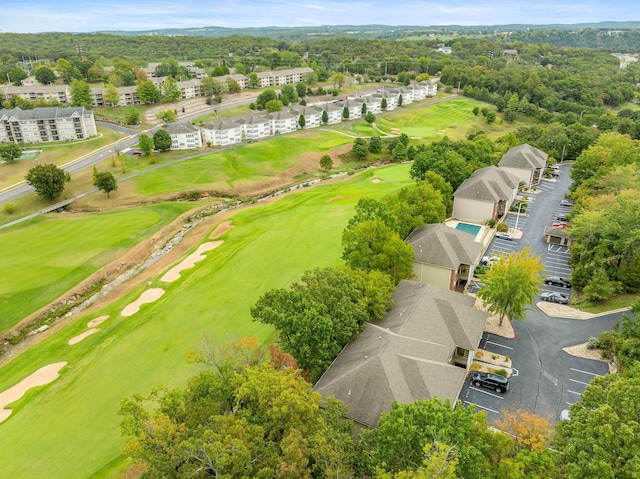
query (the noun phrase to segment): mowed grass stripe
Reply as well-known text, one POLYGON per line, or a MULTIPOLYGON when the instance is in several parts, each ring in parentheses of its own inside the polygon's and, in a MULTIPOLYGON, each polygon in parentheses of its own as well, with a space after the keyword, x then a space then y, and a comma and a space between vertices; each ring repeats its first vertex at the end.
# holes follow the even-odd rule
POLYGON ((150 287, 164 287, 167 293, 157 302, 143 306, 140 312, 128 318, 118 315, 124 306, 138 297, 143 288, 133 292, 118 302, 77 320, 62 331, 38 344, 2 368, 0 390, 4 390, 40 366, 62 360, 70 362, 61 377, 49 386, 31 391, 14 405, 14 414, 0 426, 0 448, 3 458, 3 473, 10 477, 41 477, 44 470, 49 478, 85 478, 100 470, 100 477, 109 477, 108 467, 118 467, 122 441, 117 413, 121 398, 138 392, 145 393, 158 384, 181 386, 199 369, 185 362, 188 351, 199 347, 205 333, 218 344, 256 334, 263 345, 273 338, 272 328, 251 321, 249 309, 260 295, 271 288, 287 286, 307 269, 340 263, 340 237, 358 199, 364 196, 379 197, 413 182, 408 177, 409 165, 405 164, 366 172, 343 183, 321 186, 290 195, 268 205, 261 205, 234 216, 235 227, 221 237, 225 242, 195 267, 184 272, 179 280, 166 284, 154 279, 150 287), (69 339, 85 330, 87 321, 102 314, 111 314, 111 318, 101 325, 101 330, 73 347, 66 344, 69 339), (381 182, 371 182, 374 177, 381 178, 381 182))

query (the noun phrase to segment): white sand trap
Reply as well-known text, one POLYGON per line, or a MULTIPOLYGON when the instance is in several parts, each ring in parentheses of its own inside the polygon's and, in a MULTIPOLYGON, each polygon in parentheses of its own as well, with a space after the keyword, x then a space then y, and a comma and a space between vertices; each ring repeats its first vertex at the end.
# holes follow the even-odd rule
POLYGON ((99 331, 99 328, 93 328, 70 339, 68 342, 69 345, 73 345, 78 343, 80 342, 87 337, 99 331))
POLYGON ((370 181, 373 183, 380 183, 382 180, 379 178, 375 178, 370 181))
POLYGON ((89 328, 93 328, 101 324, 105 321, 111 316, 107 314, 106 314, 93 319, 87 323, 87 327, 89 328))
POLYGON ((221 240, 210 242, 201 244, 195 252, 191 254, 180 263, 169 270, 166 274, 162 276, 161 281, 166 282, 172 282, 178 279, 182 271, 193 267, 198 262, 206 258, 206 255, 202 254, 220 246, 224 242, 221 240))
POLYGON ((140 310, 141 305, 154 302, 158 299, 165 293, 164 289, 160 288, 152 288, 142 293, 138 299, 132 303, 126 306, 121 312, 121 316, 131 316, 136 313, 140 310))
POLYGON ((5 409, 5 406, 14 402, 19 399, 31 388, 45 385, 53 381, 59 377, 59 372, 68 362, 58 362, 42 367, 32 374, 18 383, 0 394, 0 422, 9 417, 12 411, 11 409, 5 409))

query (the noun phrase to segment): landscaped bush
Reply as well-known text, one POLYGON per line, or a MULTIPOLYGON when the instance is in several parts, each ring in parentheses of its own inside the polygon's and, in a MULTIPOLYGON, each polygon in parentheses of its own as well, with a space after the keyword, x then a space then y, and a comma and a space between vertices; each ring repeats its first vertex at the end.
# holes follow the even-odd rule
POLYGON ((503 369, 498 369, 500 370, 495 370, 494 373, 498 375, 502 376, 506 378, 508 377, 508 375, 507 371, 503 369))
POLYGON ((496 228, 498 232, 508 232, 509 227, 508 227, 507 223, 501 222, 497 224, 496 228))

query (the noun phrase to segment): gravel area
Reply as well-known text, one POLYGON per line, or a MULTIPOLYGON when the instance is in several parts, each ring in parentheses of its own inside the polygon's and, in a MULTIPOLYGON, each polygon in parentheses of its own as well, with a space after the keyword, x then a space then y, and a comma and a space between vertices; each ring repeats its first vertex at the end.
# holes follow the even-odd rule
POLYGON ((536 305, 539 309, 549 316, 564 318, 585 320, 594 317, 594 314, 578 310, 570 306, 543 301, 539 301, 536 305))

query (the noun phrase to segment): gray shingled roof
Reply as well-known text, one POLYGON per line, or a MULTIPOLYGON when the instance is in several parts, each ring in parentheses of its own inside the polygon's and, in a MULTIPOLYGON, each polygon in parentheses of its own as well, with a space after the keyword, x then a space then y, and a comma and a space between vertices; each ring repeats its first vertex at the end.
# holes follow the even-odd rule
POLYGON ((523 144, 509 149, 498 163, 498 166, 509 167, 513 168, 530 170, 545 167, 548 158, 548 154, 527 144, 523 144))
POLYGON ((545 236, 553 236, 563 238, 570 238, 571 236, 565 228, 549 226, 548 226, 546 227, 545 228, 545 236))
POLYGON ((62 108, 58 107, 41 107, 27 110, 23 110, 19 108, 7 109, 0 109, 0 119, 7 119, 14 118, 19 121, 24 120, 53 119, 54 118, 68 118, 74 116, 74 114, 78 116, 83 116, 87 110, 83 107, 66 107, 62 108))
POLYGON ((505 201, 512 197, 514 189, 518 187, 519 181, 514 175, 495 166, 490 166, 476 170, 468 179, 466 179, 453 194, 454 197, 460 197, 492 202, 505 201))
POLYGON ((172 123, 167 125, 166 128, 167 133, 172 134, 181 134, 194 133, 199 131, 199 128, 194 126, 190 123, 185 122, 183 123, 172 123))
POLYGON ((414 260, 420 263, 439 266, 453 270, 457 270, 461 264, 475 265, 482 251, 482 245, 474 240, 473 236, 468 233, 450 227, 443 224, 429 224, 421 228, 416 229, 407 237, 406 242, 412 245, 414 252, 414 260))
POLYGON ((481 338, 487 315, 473 308, 474 298, 431 285, 408 281, 401 281, 393 295, 394 306, 384 319, 370 323, 357 339, 348 344, 313 388, 324 397, 333 396, 349 405, 348 417, 364 425, 376 426, 381 414, 390 410, 393 402, 409 403, 434 397, 456 401, 466 376, 466 370, 449 364, 457 346, 475 350, 481 338))
POLYGON ((230 130, 238 128, 242 125, 235 121, 228 119, 220 119, 213 122, 208 123, 202 126, 203 129, 220 131, 225 130, 230 130))

